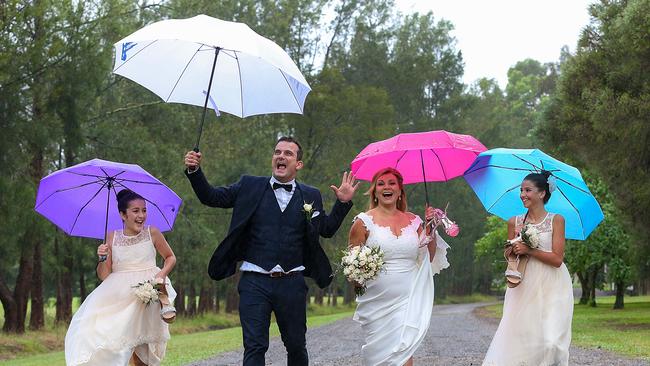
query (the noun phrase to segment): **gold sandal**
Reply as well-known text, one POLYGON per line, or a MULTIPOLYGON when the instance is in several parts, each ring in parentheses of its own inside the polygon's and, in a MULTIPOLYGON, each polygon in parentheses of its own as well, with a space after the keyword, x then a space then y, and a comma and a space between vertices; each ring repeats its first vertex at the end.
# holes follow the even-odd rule
POLYGON ((509 288, 513 288, 519 285, 521 281, 522 277, 521 273, 518 270, 519 261, 519 257, 512 253, 512 247, 508 246, 504 251, 504 256, 506 260, 507 264, 507 268, 504 274, 506 279, 506 283, 509 288))
POLYGON ((175 307, 171 305, 167 292, 166 287, 164 284, 160 287, 159 299, 161 306, 160 314, 163 321, 169 324, 174 322, 176 318, 176 311, 175 307))

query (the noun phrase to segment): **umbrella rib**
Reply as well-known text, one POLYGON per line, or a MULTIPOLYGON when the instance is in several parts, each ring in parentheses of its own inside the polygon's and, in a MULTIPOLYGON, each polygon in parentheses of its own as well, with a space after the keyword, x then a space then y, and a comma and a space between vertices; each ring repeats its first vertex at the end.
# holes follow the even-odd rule
POLYGON ((296 96, 288 81, 286 76, 282 70, 278 69, 279 73, 280 72, 288 86, 291 91, 293 97, 301 113, 303 113, 303 108, 301 108, 299 101, 298 101, 296 96))
POLYGON ((123 178, 119 179, 115 179, 116 182, 128 182, 142 184, 161 185, 163 184, 160 182, 148 182, 135 180, 123 178))
POLYGON ((153 40, 152 42, 148 44, 138 51, 125 61, 113 71, 114 73, 127 63, 132 60, 136 56, 150 46, 158 41, 159 40, 153 40))
POLYGON ((592 195, 591 194, 591 193, 575 185, 564 179, 553 174, 553 178, 554 177, 559 180, 576 189, 586 194, 592 195))
POLYGON ((239 78, 240 88, 240 99, 241 111, 242 119, 244 116, 244 106, 243 89, 243 85, 241 71, 239 60, 238 56, 236 51, 233 51, 237 65, 239 78))
POLYGON ((175 89, 182 78, 185 72, 203 45, 204 44, 200 44, 199 48, 196 50, 192 56, 183 69, 183 70, 176 81, 176 82, 173 87, 168 96, 165 100, 165 102, 168 102, 172 95, 175 90, 175 89))
POLYGON ((580 222, 581 230, 582 228, 583 237, 585 237, 584 226, 584 224, 581 217, 580 212, 575 206, 569 199, 561 189, 560 187, 557 187, 557 189, 571 206, 576 212, 578 216, 578 218, 580 222))
POLYGON ((70 234, 73 231, 80 216, 82 212, 88 205, 104 188, 108 183, 108 181, 106 181, 102 186, 79 210, 71 227, 70 228, 70 234))
POLYGON ((490 164, 490 165, 483 166, 478 168, 473 171, 469 172, 466 172, 465 175, 468 175, 477 171, 480 170, 492 167, 501 169, 519 171, 525 171, 532 172, 532 170, 524 168, 515 168, 503 166, 493 165, 490 164))
POLYGON ((520 187, 520 184, 518 184, 507 190, 497 199, 494 202, 487 210, 489 212, 499 201, 503 196, 512 191, 518 187, 520 187))
POLYGON ((59 189, 53 192, 49 195, 36 206, 35 209, 36 209, 45 202, 56 193, 64 192, 69 190, 81 188, 90 185, 103 182, 99 179, 94 181, 85 183, 80 185, 59 189))
MULTIPOLYGON (((157 204, 151 201, 143 196, 144 200, 147 202, 151 203, 160 213, 163 218, 167 224, 170 230, 171 230, 172 226, 169 222, 162 210, 161 210, 157 204)), ((118 184, 126 189, 132 190, 130 188, 125 185, 121 182, 115 182, 118 184)))
POLYGON ((394 168, 397 169, 398 166, 402 159, 406 154, 408 151, 409 150, 405 150, 402 155, 398 158, 395 164, 394 168))
POLYGON ((544 168, 541 168, 541 169, 534 164, 514 154, 512 154, 512 156, 526 163, 531 165, 532 166, 537 170, 541 170, 544 168))
POLYGON ((442 164, 441 160, 436 152, 432 149, 430 149, 432 152, 436 157, 437 158, 445 179, 445 181, 448 181, 444 167, 442 164))

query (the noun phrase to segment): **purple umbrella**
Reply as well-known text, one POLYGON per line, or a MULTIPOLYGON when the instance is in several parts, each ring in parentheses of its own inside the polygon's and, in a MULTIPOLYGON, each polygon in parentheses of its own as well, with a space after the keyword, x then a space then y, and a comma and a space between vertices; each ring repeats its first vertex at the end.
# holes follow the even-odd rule
POLYGON ((171 230, 182 201, 178 195, 138 165, 119 163, 98 159, 94 159, 55 172, 42 179, 39 185, 35 206, 35 210, 69 235, 74 236, 101 239, 105 240, 108 230, 123 229, 123 224, 117 209, 116 193, 124 189, 130 189, 143 197, 147 203, 147 223, 155 226, 164 232, 171 230))

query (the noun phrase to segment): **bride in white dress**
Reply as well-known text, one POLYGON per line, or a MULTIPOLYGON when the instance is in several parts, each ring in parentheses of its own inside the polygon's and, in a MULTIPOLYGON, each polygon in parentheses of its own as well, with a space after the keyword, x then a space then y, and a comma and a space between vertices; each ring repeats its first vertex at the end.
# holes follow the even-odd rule
POLYGON ((127 365, 131 359, 138 365, 159 365, 164 357, 169 334, 167 322, 171 322, 176 313, 172 305, 176 294, 167 276, 175 265, 176 259, 170 247, 159 230, 153 227, 145 227, 146 207, 144 199, 132 191, 123 190, 118 193, 118 208, 124 222, 124 229, 110 233, 105 244, 98 246, 98 256, 107 256, 106 260, 99 263, 97 267, 97 273, 102 282, 85 300, 73 317, 65 338, 65 356, 67 365, 127 365), (134 295, 132 286, 155 278, 164 281, 167 296, 160 296, 160 302, 165 304, 161 310, 161 305, 157 303, 146 305, 134 295), (156 250, 164 259, 163 269, 156 267, 156 250))
POLYGON ((506 290, 502 319, 483 362, 483 366, 561 366, 568 365, 573 307, 573 293, 571 277, 563 261, 565 240, 565 222, 561 215, 546 212, 544 205, 550 198, 553 186, 548 184, 548 172, 529 174, 522 183, 520 197, 524 205, 529 210, 527 214, 511 218, 508 222, 508 239, 514 239, 525 224, 533 225, 541 232, 539 248, 531 249, 520 241, 514 245, 513 252, 517 255, 529 257, 519 286, 506 290))
MULTIPOLYGON (((449 266, 446 259, 447 244, 434 232, 435 240, 431 240, 424 232, 421 218, 406 211, 406 196, 401 175, 396 169, 388 168, 376 173, 369 191, 370 199, 370 210, 357 216, 350 232, 350 245, 366 245, 372 247, 379 246, 384 253, 384 269, 377 278, 366 283, 367 288, 364 294, 357 298, 357 308, 353 319, 360 323, 365 335, 365 340, 362 350, 363 365, 413 365, 412 356, 424 338, 429 327, 434 297, 433 275, 449 266)), ((428 219, 433 217, 433 209, 428 207, 425 214, 428 219)))

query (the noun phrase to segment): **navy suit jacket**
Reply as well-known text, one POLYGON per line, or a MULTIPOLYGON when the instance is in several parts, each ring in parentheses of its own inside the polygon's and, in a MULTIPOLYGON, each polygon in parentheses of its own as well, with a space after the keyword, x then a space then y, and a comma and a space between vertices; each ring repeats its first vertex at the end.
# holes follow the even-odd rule
MULTIPOLYGON (((187 174, 196 195, 203 204, 213 207, 226 208, 233 208, 232 217, 227 235, 215 250, 208 265, 208 273, 212 279, 219 280, 232 276, 236 271, 237 262, 243 260, 247 243, 247 234, 246 229, 252 215, 256 210, 264 192, 270 183, 270 177, 248 176, 244 175, 238 182, 226 187, 214 187, 209 184, 201 169, 193 173, 187 174)), ((308 221, 307 229, 304 236, 303 259, 305 268, 304 275, 313 278, 320 288, 325 288, 332 282, 332 269, 327 256, 319 243, 319 235, 328 238, 334 235, 352 206, 352 202, 343 203, 337 200, 329 215, 324 211, 320 191, 313 187, 297 182, 294 195, 298 194, 297 199, 301 195, 305 203, 313 203, 314 211, 318 211, 319 215, 308 221)))

